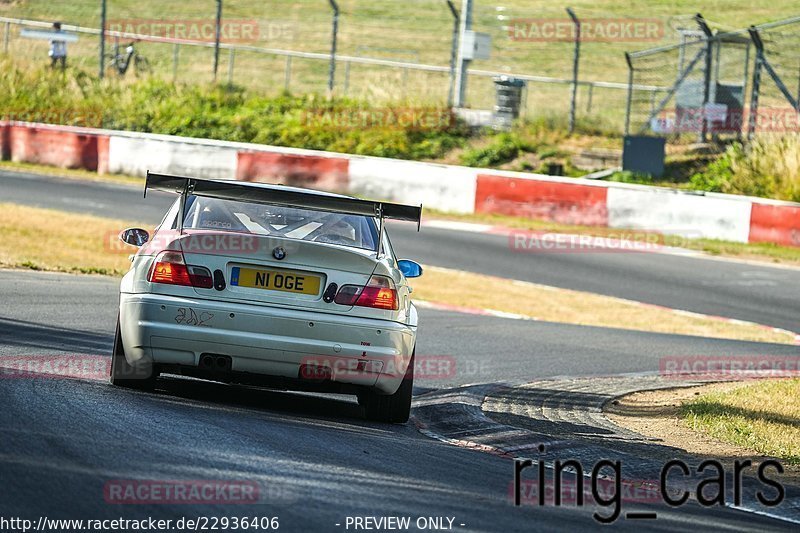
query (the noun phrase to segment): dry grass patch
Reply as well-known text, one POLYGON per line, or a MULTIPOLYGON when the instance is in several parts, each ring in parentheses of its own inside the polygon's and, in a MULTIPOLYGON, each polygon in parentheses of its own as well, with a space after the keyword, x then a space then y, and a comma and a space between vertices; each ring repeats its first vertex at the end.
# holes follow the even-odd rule
POLYGON ((0 170, 14 171, 18 172, 80 180, 118 183, 128 185, 135 185, 144 186, 145 178, 130 176, 119 174, 98 174, 98 172, 81 169, 70 169, 23 162, 0 161, 0 170))
POLYGON ((123 228, 134 226, 147 227, 133 222, 83 215, 72 214, 54 210, 29 207, 6 203, 0 203, 0 266, 41 270, 112 275, 121 275, 129 269, 128 254, 135 253, 136 249, 122 244, 116 237, 123 228))
POLYGON ((540 320, 591 326, 612 327, 662 333, 691 335, 752 341, 794 344, 794 335, 776 331, 756 325, 733 323, 691 314, 677 313, 670 310, 621 299, 586 292, 571 290, 436 267, 426 267, 425 274, 411 281, 414 288, 413 297, 422 300, 445 303, 458 306, 488 309, 523 315, 540 320))
POLYGON ((782 477, 784 481, 795 485, 800 484, 800 464, 797 460, 798 432, 800 379, 712 383, 696 386, 643 391, 630 394, 604 405, 604 415, 617 425, 653 439, 659 444, 683 450, 696 456, 716 458, 726 464, 738 459, 751 459, 756 465, 768 457, 780 458, 786 470, 782 477))
POLYGON ((681 413, 686 424, 693 430, 702 432, 718 440, 755 451, 760 454, 776 457, 794 465, 800 465, 800 379, 767 380, 744 384, 730 390, 709 392, 682 406, 681 413))

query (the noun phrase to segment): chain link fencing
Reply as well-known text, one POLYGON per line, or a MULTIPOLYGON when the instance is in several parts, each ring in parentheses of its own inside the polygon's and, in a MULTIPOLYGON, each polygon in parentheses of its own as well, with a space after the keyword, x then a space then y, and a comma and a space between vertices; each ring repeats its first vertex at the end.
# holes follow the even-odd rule
POLYGON ((696 137, 699 142, 717 139, 750 137, 757 132, 798 132, 798 99, 800 92, 800 17, 736 30, 714 29, 700 16, 695 16, 694 27, 688 26, 682 30, 682 42, 626 54, 629 65, 629 94, 626 115, 625 134, 662 136, 671 140, 696 137), (635 89, 636 85, 659 87, 648 96, 635 89))
MULTIPOLYGON (((703 40, 690 32, 699 30, 692 16, 638 17, 583 6, 569 13, 561 7, 528 8, 515 1, 511 7, 483 1, 471 2, 471 30, 491 37, 487 58, 468 62, 465 107, 490 110, 495 102, 494 78, 502 74, 526 81, 522 110, 523 117, 552 119, 560 125, 617 133, 651 126, 653 110, 662 113, 677 100, 687 104, 691 89, 705 83, 706 56, 702 54, 703 40), (671 86, 699 52, 701 57, 686 76, 685 86, 670 97, 671 86), (663 52, 632 55, 631 80, 624 52, 645 47, 665 48, 663 52)), ((286 90, 295 94, 324 93, 332 82, 336 96, 366 99, 376 104, 403 102, 407 105, 442 105, 453 100, 459 22, 468 3, 460 0, 410 0, 404 3, 391 0, 297 0, 290 2, 224 1, 216 81, 232 83, 272 95, 286 90), (335 66, 331 71, 334 5, 338 7, 335 66)), ((213 0, 174 4, 144 0, 137 2, 108 2, 104 72, 108 76, 119 76, 114 67, 130 58, 125 77, 152 76, 183 82, 209 83, 214 81, 216 4, 213 0), (130 42, 141 61, 127 57, 130 42)), ((27 2, 0 9, 1 52, 33 64, 47 62, 48 42, 24 37, 25 30, 47 30, 55 18, 63 22, 63 30, 78 34, 78 42, 69 44, 69 67, 98 73, 101 18, 98 0, 73 0, 67 7, 45 2, 27 2)), ((752 54, 744 63, 753 62, 752 46, 725 42, 716 53, 723 59, 711 65, 719 70, 718 79, 732 86, 741 82, 740 54, 752 54)), ((775 28, 764 29, 769 58, 777 49, 775 41, 796 51, 797 34, 775 28)), ((792 59, 784 51, 775 66, 788 77, 792 59)), ((749 41, 746 31, 739 36, 749 41)))

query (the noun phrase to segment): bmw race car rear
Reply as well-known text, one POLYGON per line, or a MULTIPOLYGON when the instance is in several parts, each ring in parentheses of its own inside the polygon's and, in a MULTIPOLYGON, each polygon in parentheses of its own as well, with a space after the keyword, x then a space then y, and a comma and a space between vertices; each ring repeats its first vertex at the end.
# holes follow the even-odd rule
MULTIPOLYGON (((290 389, 315 390, 357 394, 371 418, 399 422, 408 419, 417 318, 404 272, 414 274, 414 264, 396 260, 379 218, 350 212, 337 212, 268 203, 279 188, 237 183, 235 192, 249 199, 182 194, 153 236, 134 257, 133 266, 121 283, 116 366, 118 384, 147 388, 160 373, 182 374, 235 383, 252 383, 290 389)), ((327 202, 348 198, 304 191, 327 202)))

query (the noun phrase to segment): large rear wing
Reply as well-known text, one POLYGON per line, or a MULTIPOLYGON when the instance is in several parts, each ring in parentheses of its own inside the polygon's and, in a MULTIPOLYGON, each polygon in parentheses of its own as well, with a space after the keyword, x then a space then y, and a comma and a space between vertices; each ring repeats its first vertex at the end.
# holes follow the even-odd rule
POLYGON ((155 190, 184 195, 193 195, 266 204, 347 214, 378 217, 382 222, 383 218, 416 222, 418 231, 421 220, 422 206, 412 206, 400 204, 365 200, 306 191, 294 190, 285 186, 227 180, 214 180, 158 174, 147 171, 144 194, 146 198, 147 190, 155 190))

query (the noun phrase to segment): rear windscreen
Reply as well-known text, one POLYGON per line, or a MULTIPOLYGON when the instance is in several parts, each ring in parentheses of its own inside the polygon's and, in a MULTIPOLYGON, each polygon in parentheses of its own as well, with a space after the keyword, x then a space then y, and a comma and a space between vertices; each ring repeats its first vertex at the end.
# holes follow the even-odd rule
POLYGON ((226 231, 287 238, 337 245, 376 251, 378 235, 375 221, 368 216, 333 213, 328 212, 196 196, 189 196, 186 202, 183 229, 226 231))

